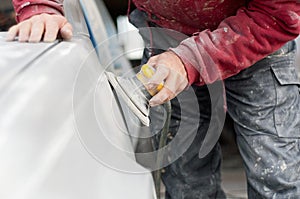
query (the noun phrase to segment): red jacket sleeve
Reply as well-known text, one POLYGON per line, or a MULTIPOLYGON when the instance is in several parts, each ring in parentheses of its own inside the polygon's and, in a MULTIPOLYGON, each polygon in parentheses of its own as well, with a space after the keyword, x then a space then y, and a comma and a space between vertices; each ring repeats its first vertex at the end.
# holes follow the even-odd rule
POLYGON ((282 47, 287 42, 296 38, 300 32, 300 5, 299 0, 251 0, 247 7, 240 8, 235 16, 230 17, 221 22, 217 29, 213 31, 206 30, 185 40, 176 48, 170 49, 180 57, 184 64, 188 75, 189 83, 200 85, 212 83, 218 80, 224 79, 234 75, 282 47))
POLYGON ((17 22, 19 22, 29 18, 34 15, 45 13, 50 14, 56 14, 63 15, 63 0, 13 0, 13 4, 16 12, 16 18, 17 22))

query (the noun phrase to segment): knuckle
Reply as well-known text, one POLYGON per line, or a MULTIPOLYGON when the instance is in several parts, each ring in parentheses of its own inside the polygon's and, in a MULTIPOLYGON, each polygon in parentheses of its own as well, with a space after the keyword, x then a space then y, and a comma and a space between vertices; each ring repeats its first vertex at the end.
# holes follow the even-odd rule
POLYGON ((155 66, 156 65, 156 61, 158 56, 156 55, 151 57, 150 57, 147 63, 147 64, 151 66, 155 66))
POLYGON ((173 93, 170 93, 169 97, 168 95, 168 100, 169 100, 173 99, 176 95, 176 94, 172 92, 173 93))
POLYGON ((169 87, 165 87, 164 94, 165 92, 166 98, 170 98, 169 97, 174 95, 173 89, 169 87))
POLYGON ((163 64, 159 64, 157 68, 157 71, 162 74, 165 75, 169 74, 169 72, 170 72, 168 67, 167 67, 163 64))
POLYGON ((35 15, 30 18, 28 18, 30 19, 25 21, 31 22, 42 21, 42 15, 44 14, 38 14, 40 15, 35 15))
POLYGON ((37 15, 37 16, 43 19, 46 19, 50 17, 50 15, 46 13, 41 13, 43 14, 37 15))
POLYGON ((27 20, 22 22, 18 25, 19 30, 20 29, 24 29, 22 30, 29 29, 30 25, 31 25, 31 21, 30 20, 27 20))
POLYGON ((67 25, 69 24, 66 18, 62 16, 60 16, 60 21, 61 19, 62 24, 67 25))
POLYGON ((65 28, 70 31, 73 32, 73 28, 71 24, 70 23, 66 23, 64 26, 64 28, 65 28))

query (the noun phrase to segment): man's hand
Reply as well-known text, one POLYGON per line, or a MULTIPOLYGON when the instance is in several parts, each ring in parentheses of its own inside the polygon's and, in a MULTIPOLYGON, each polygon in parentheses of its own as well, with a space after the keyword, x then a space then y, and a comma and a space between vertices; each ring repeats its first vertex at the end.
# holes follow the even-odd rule
POLYGON ((146 86, 148 90, 154 89, 158 85, 164 81, 164 86, 160 92, 158 92, 155 96, 151 98, 150 103, 149 101, 150 106, 156 106, 164 103, 172 99, 176 96, 187 87, 188 83, 187 73, 183 64, 180 58, 174 53, 170 51, 168 51, 158 55, 150 58, 147 64, 155 68, 156 72, 155 73, 146 86))
POLYGON ((21 42, 37 42, 41 41, 48 42, 54 42, 59 34, 63 39, 67 40, 71 39, 72 35, 72 28, 71 24, 67 21, 65 17, 60 15, 40 14, 41 15, 36 15, 13 26, 9 29, 7 37, 7 41, 13 41, 18 35, 18 40, 21 42))

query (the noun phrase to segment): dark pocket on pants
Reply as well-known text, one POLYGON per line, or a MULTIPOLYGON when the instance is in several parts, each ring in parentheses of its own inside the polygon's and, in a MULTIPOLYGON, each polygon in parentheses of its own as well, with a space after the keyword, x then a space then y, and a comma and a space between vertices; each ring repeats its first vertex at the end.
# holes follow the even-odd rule
POLYGON ((274 75, 274 85, 276 96, 276 103, 274 112, 274 116, 276 128, 279 137, 300 138, 300 96, 299 91, 300 85, 300 81, 298 77, 297 72, 295 68, 295 64, 294 60, 287 57, 282 57, 284 58, 276 60, 271 66, 272 71, 274 75))

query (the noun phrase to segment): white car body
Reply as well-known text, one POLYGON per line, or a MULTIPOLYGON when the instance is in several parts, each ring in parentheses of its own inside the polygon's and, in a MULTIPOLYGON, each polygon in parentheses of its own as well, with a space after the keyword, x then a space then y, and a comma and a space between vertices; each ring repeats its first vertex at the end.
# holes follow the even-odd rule
MULTIPOLYGON (((93 0, 86 1, 66 0, 65 5, 66 16, 72 24, 74 29, 74 36, 72 40, 67 42, 61 41, 34 44, 5 41, 5 32, 0 33, 0 162, 0 199, 7 199, 152 199, 156 197, 151 171, 139 165, 135 160, 133 142, 128 135, 128 128, 131 132, 139 130, 135 125, 126 124, 114 95, 105 77, 101 75, 106 68, 100 63, 113 56, 108 46, 99 46, 97 53, 94 49, 86 24, 89 20, 102 31, 103 40, 109 38, 108 29, 104 24, 113 25, 108 21, 104 21, 97 7, 93 7, 95 13, 88 12, 92 5, 97 5, 93 0), (98 22, 88 18, 87 14, 97 18, 98 22), (85 9, 86 14, 85 19, 81 11, 85 9)), ((126 70, 128 63, 124 60, 121 70, 126 70)), ((101 13, 105 16, 109 19, 108 13, 101 13)), ((100 11, 106 12, 104 7, 100 11)))

